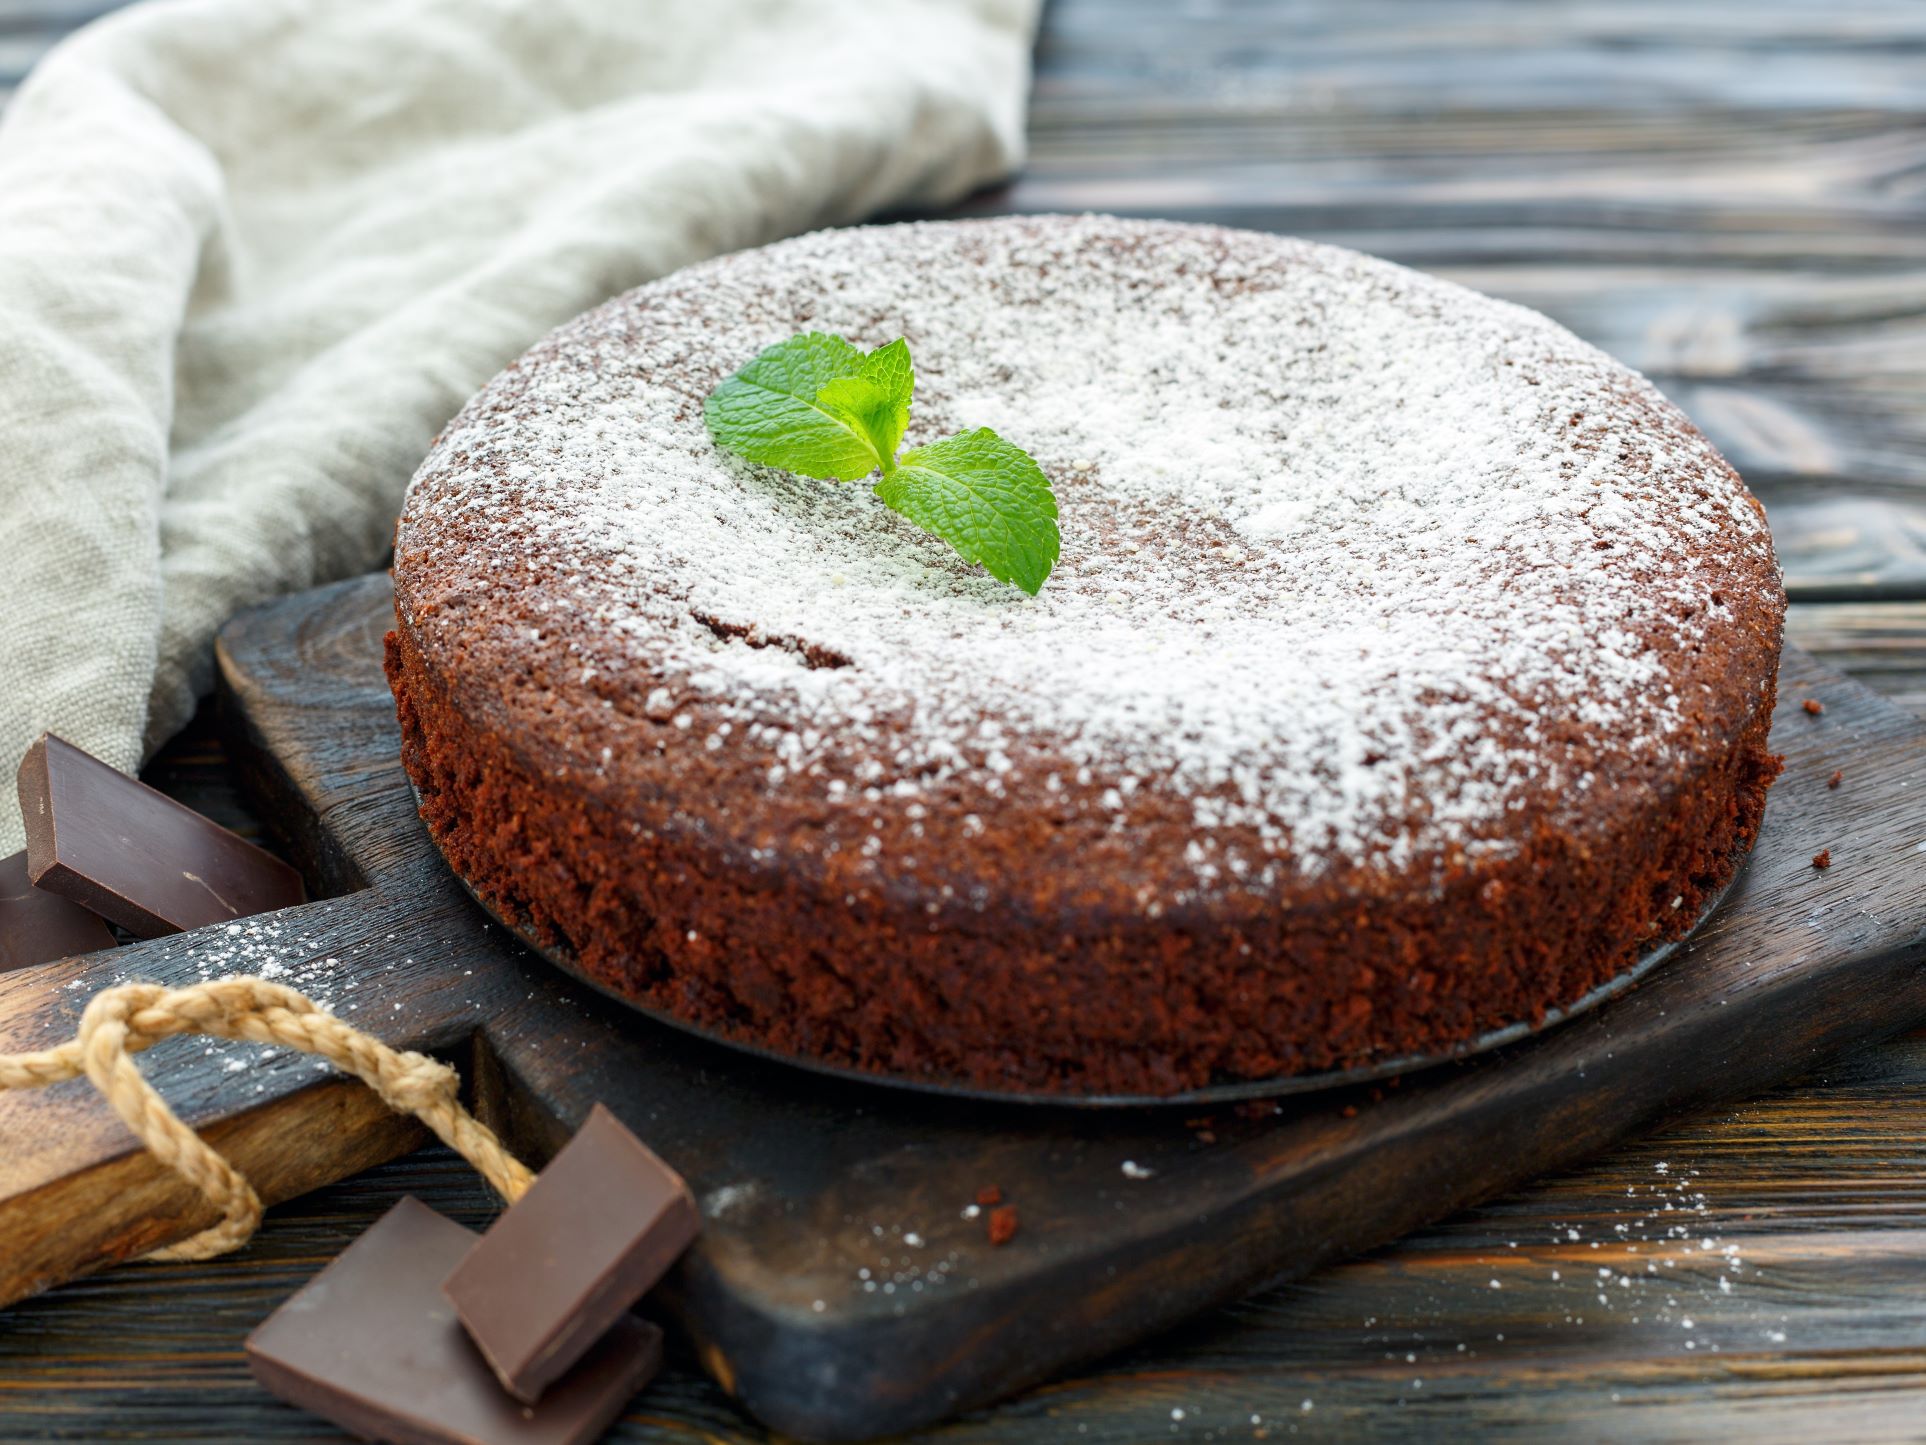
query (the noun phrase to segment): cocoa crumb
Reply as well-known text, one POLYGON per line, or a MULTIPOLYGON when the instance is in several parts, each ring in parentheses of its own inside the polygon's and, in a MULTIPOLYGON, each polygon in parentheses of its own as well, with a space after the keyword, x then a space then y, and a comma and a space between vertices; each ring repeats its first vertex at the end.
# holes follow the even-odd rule
POLYGON ((1346 1118, 1355 1118, 1360 1113, 1357 1104, 1346 1104, 1341 1111, 1342 1116, 1346 1118))
POLYGON ((1828 869, 1832 862, 1830 848, 1821 851, 1812 858, 1812 867, 1822 871, 1828 869))
POLYGON ((1816 716, 1824 712, 1824 705, 1815 699, 1807 698, 1802 701, 1802 706, 1808 714, 1816 716))
POLYGON ((1001 1189, 998 1185, 992 1184, 983 1187, 978 1190, 975 1201, 979 1206, 986 1208, 1000 1204, 1003 1198, 1001 1189))
POLYGON ((987 1230, 989 1242, 994 1246, 1001 1246, 1009 1242, 1018 1232, 1018 1217, 1014 1205, 1002 1205, 992 1210, 988 1218, 987 1230))
POLYGON ((1843 775, 1842 770, 1835 770, 1828 779, 1827 786, 1830 789, 1837 789, 1841 784, 1843 775))

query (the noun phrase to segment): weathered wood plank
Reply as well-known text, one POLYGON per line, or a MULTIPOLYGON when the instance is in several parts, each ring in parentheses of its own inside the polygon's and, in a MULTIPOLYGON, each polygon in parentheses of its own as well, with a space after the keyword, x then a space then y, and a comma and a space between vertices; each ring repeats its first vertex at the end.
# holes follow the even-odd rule
MULTIPOLYGON (((1518 6, 1303 5, 1061 1, 1048 12, 1030 121, 1031 161, 1016 185, 976 199, 966 211, 1105 210, 1220 221, 1308 235, 1388 256, 1544 310, 1651 375, 1692 413, 1743 470, 1772 510, 1794 595, 1885 597, 1926 594, 1926 192, 1926 46, 1915 10, 1877 3, 1518 6)), ((96 6, 86 1, 52 7, 0 3, 0 79, 96 6)))
POLYGON ((1795 596, 1918 596, 1926 587, 1926 427, 1918 401, 1926 382, 1920 300, 1926 289, 1926 114, 1917 13, 1880 5, 1354 6, 1349 7, 1132 4, 1058 8, 1046 33, 1031 121, 1032 163, 1015 185, 974 202, 977 211, 1095 209, 1187 217, 1310 235, 1398 259, 1544 310, 1651 375, 1709 430, 1769 504, 1795 596))
POLYGON ((1883 694, 1917 714, 1926 715, 1926 602, 1793 605, 1788 616, 1788 639, 1816 655, 1829 665, 1883 694))
MULTIPOLYGON (((1115 1445, 1156 1437, 1180 1440, 1285 1438, 1294 1422, 1304 1438, 1433 1439, 1474 1422, 1492 1437, 1723 1439, 1739 1418, 1758 1439, 1904 1438, 1926 1406, 1917 1299, 1926 1282, 1926 1033, 1869 1051, 1801 1088, 1699 1119, 1619 1150, 1611 1161, 1539 1184, 1424 1231, 1391 1249, 1205 1316, 1141 1349, 930 1434, 954 1442, 1084 1439, 1115 1445), (1666 1257, 1653 1242, 1672 1245, 1671 1307, 1649 1286, 1608 1284, 1600 1307, 1597 1270, 1635 1276, 1666 1257), (1681 1244, 1739 1247, 1738 1270, 1716 1272, 1681 1244), (1682 1213, 1686 1240, 1666 1238, 1682 1213)), ((273 1211, 267 1232, 245 1255, 204 1265, 127 1267, 14 1309, 0 1338, 0 1414, 33 1438, 112 1417, 118 1428, 159 1438, 315 1439, 314 1422, 263 1399, 247 1377, 237 1341, 383 1207, 409 1191, 471 1224, 486 1223, 495 1206, 464 1164, 436 1149, 273 1211)), ((613 1437, 620 1440, 766 1441, 684 1355, 613 1437)))
MULTIPOLYGON (((1555 1249, 1568 1229, 1602 1245, 1596 1268, 1638 1266, 1618 1232, 1644 1231, 1660 1162, 1705 1199, 1692 1232, 1742 1246, 1757 1274, 1738 1278, 1739 1306, 1783 1303, 1785 1343, 1764 1339, 1770 1370, 1749 1359, 1737 1382, 1771 1405, 1777 1426, 1808 1438, 1891 1436, 1926 1408, 1926 1381, 1907 1378, 1890 1353, 1858 1354, 1851 1338, 1862 1328, 1915 1328, 1917 1283, 1906 1260, 1889 1273, 1882 1233, 1926 1228, 1926 1032, 1861 1053, 1810 1083, 1619 1148, 1608 1161, 1545 1182, 1418 1232, 1391 1250, 1221 1310, 1114 1361, 937 1432, 959 1441, 1077 1438, 1101 1442, 1232 1437, 1253 1412, 1281 1439, 1292 1422, 1312 1438, 1443 1429, 1464 1421, 1550 1422, 1581 1437, 1622 1434, 1629 1407, 1644 1437, 1709 1438, 1735 1405, 1725 1363, 1689 1354, 1686 1375, 1676 1374, 1684 1340, 1665 1327, 1629 1327, 1630 1309, 1584 1317, 1579 1274, 1529 1276, 1494 1294, 1461 1266, 1520 1244, 1555 1249), (1442 1422, 1417 1403, 1397 1361, 1415 1352, 1431 1371, 1461 1345, 1481 1374, 1425 1378, 1459 1413, 1442 1422), (1536 1323, 1563 1312, 1592 1321, 1553 1338, 1558 1358, 1547 1363, 1536 1323), (1751 1247, 1759 1236, 1789 1232, 1811 1244, 1778 1240, 1772 1271, 1751 1247), (1631 1380, 1642 1350, 1673 1373, 1631 1380), (1841 1250, 1869 1266, 1832 1272, 1841 1250)), ((475 1226, 492 1218, 494 1200, 459 1159, 434 1149, 271 1212, 267 1230, 243 1257, 192 1267, 128 1266, 13 1308, 0 1332, 0 1412, 27 1438, 84 1430, 104 1415, 155 1438, 314 1439, 314 1422, 263 1397, 248 1378, 236 1342, 378 1213, 408 1191, 475 1226)), ((1898 684, 1926 699, 1926 607, 1795 607, 1793 638, 1886 691, 1898 684)), ((684 1354, 617 1435, 619 1439, 767 1440, 684 1354)), ((256 829, 214 742, 210 712, 148 774, 228 821, 256 829)))
MULTIPOLYGON (((1775 744, 1789 756, 1752 858, 1725 905, 1674 964, 1597 1012, 1470 1066, 1413 1076, 1397 1089, 1292 1100, 1264 1118, 1220 1117, 1205 1140, 1168 1111, 1084 1112, 961 1104, 796 1074, 641 1022, 585 995, 487 925, 460 895, 414 819, 376 645, 391 606, 383 577, 278 602, 238 619, 223 637, 223 668, 252 769, 308 844, 333 839, 336 873, 371 886, 246 925, 202 931, 0 979, 0 1031, 11 1046, 70 1027, 73 999, 127 969, 173 981, 236 968, 275 968, 389 1041, 463 1056, 481 1107, 519 1152, 540 1161, 597 1100, 638 1122, 703 1200, 709 1228, 662 1294, 717 1379, 776 1427, 839 1438, 935 1421, 1279 1275, 1299 1275, 1542 1171, 1581 1158, 1669 1112, 1767 1085, 1805 1061, 1926 1017, 1926 920, 1912 886, 1923 813, 1904 785, 1926 765, 1926 728, 1796 654, 1787 658, 1775 744), (958 1211, 989 1180, 1020 1200, 1026 1224, 1015 1247, 993 1250, 958 1211), (1823 845, 1836 859, 1825 874, 1807 861, 1823 845), (1830 791, 1825 775, 1843 765, 1852 785, 1830 791), (1818 694, 1828 710, 1808 717, 1798 699, 1818 694), (1123 1183, 1123 1159, 1148 1169, 1123 1183)), ((32 1245, 0 1260, 0 1298, 185 1233, 195 1221, 71 1207, 93 1199, 120 1210, 129 1180, 163 1182, 95 1101, 70 1096, 0 1096, 0 1233, 32 1245)), ((307 1187, 368 1162, 334 1116, 320 1114, 312 1060, 252 1064, 163 1046, 148 1061, 191 1120, 218 1124, 277 1107, 276 1128, 235 1133, 235 1163, 307 1187)))

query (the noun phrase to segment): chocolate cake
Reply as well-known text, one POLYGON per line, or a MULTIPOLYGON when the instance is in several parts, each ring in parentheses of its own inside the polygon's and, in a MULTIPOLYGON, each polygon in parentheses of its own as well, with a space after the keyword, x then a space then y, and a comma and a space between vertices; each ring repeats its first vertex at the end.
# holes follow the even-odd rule
POLYGON ((1713 446, 1647 382, 1537 314, 1345 250, 1236 230, 1098 218, 1049 217, 834 230, 697 266, 614 300, 557 331, 489 384, 445 430, 413 482, 398 529, 389 670, 423 818, 454 870, 494 909, 611 990, 699 1027, 807 1060, 1000 1090, 1161 1094, 1444 1049, 1575 1000, 1690 924, 1751 843, 1777 763, 1766 747, 1785 601, 1763 512, 1713 446), (1036 599, 996 582, 878 503, 869 486, 797 479, 725 455, 704 430, 704 397, 763 347, 813 328, 870 348, 905 335, 919 371, 908 444, 986 425, 1038 458, 1061 505, 1062 560, 1036 599))

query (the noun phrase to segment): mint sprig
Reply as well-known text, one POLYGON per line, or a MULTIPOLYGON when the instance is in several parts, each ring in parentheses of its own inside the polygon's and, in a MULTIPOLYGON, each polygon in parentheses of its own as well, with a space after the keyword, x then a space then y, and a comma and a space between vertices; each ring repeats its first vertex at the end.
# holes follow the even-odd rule
POLYGON ((967 561, 1035 596, 1061 553, 1057 505, 1047 478, 1031 456, 984 427, 898 454, 909 418, 915 376, 906 341, 900 338, 867 354, 836 336, 811 331, 767 348, 713 390, 705 404, 705 419, 714 442, 749 461, 821 480, 854 481, 880 471, 875 493, 887 506, 951 545, 967 561))

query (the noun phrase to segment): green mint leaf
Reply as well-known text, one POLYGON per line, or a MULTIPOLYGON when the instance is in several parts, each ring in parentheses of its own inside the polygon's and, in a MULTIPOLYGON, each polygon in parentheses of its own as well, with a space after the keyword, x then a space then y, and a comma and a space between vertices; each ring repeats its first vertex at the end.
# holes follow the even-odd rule
POLYGON ((883 386, 865 377, 836 378, 825 384, 817 395, 817 405, 865 439, 875 456, 872 466, 880 465, 887 471, 892 464, 907 421, 907 406, 901 406, 883 386))
POLYGON ((860 375, 839 377, 824 384, 816 398, 818 406, 840 418, 869 440, 885 473, 891 469, 908 422, 914 377, 906 340, 900 338, 862 358, 860 375))
MULTIPOLYGON (((716 444, 754 462, 817 479, 851 481, 865 476, 894 454, 895 446, 880 450, 868 425, 846 406, 824 406, 820 395, 831 383, 860 378, 868 357, 839 337, 811 332, 768 347, 711 393, 705 405, 705 420, 716 444)), ((865 386, 885 396, 879 384, 865 381, 865 386)))
POLYGON ((992 576, 1036 595, 1058 558, 1061 547, 1056 503, 1045 474, 1029 455, 985 427, 909 451, 876 486, 877 495, 894 510, 950 544, 967 561, 982 565, 992 576))
POLYGON ((862 378, 878 386, 889 399, 894 409, 887 426, 879 429, 875 437, 884 455, 893 459, 906 429, 914 387, 914 371, 906 339, 898 339, 868 354, 863 363, 862 378))
POLYGON ((851 481, 882 469, 876 491, 886 505, 948 543, 966 560, 1035 596, 1052 570, 1060 553, 1057 506, 1047 479, 1031 456, 983 428, 896 456, 908 423, 916 375, 906 341, 901 338, 866 354, 837 336, 811 332, 770 347, 716 387, 705 403, 705 421, 717 445, 757 463, 817 479, 851 481))

